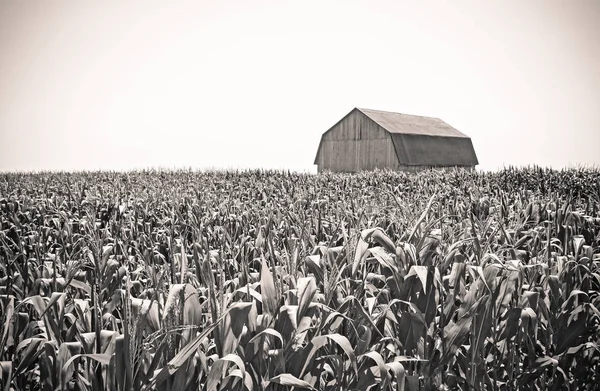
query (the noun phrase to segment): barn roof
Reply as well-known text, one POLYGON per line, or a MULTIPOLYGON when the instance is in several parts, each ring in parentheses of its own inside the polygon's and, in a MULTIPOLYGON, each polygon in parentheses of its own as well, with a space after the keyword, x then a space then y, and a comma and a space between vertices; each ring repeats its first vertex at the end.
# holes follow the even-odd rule
MULTIPOLYGON (((331 128, 328 132, 332 130, 341 122, 354 111, 358 111, 367 117, 389 133, 400 165, 447 166, 474 166, 479 163, 470 138, 438 118, 434 118, 360 108, 355 108, 331 128)), ((315 159, 317 165, 319 150, 315 159)))
POLYGON ((459 137, 468 138, 467 136, 452 127, 443 121, 437 118, 427 117, 375 110, 360 108, 356 108, 390 133, 450 137, 459 137))

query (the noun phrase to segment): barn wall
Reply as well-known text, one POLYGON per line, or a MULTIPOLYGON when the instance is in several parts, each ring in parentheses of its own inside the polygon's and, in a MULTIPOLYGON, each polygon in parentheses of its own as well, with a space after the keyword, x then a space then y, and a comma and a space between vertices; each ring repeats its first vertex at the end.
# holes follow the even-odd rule
POLYGON ((419 165, 399 165, 397 169, 400 171, 411 173, 432 169, 443 171, 451 171, 457 169, 465 170, 470 171, 474 170, 474 166, 441 166, 419 165))
POLYGON ((389 133, 356 109, 323 135, 317 161, 319 171, 328 170, 346 172, 354 172, 362 170, 371 170, 377 168, 395 168, 399 165, 396 153, 389 133))

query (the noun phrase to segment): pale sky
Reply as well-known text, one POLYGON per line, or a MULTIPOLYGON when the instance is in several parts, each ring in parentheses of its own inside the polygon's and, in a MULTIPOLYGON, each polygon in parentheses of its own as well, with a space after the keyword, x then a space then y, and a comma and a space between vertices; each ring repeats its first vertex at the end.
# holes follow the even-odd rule
POLYGON ((482 169, 495 169, 505 165, 535 164, 559 168, 576 165, 600 165, 600 1, 508 1, 348 1, 37 1, 0 0, 0 170, 53 170, 128 169, 152 167, 233 168, 280 168, 316 172, 313 162, 321 135, 356 106, 439 118, 471 137, 482 169))

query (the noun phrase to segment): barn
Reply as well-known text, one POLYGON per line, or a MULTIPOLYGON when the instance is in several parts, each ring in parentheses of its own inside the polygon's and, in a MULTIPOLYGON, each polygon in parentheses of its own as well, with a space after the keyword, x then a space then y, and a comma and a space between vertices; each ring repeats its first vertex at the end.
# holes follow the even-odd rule
POLYGON ((360 108, 355 108, 322 135, 314 163, 318 166, 318 171, 351 172, 387 168, 406 171, 417 171, 429 168, 460 167, 471 168, 479 164, 470 138, 449 125, 440 119, 360 108))

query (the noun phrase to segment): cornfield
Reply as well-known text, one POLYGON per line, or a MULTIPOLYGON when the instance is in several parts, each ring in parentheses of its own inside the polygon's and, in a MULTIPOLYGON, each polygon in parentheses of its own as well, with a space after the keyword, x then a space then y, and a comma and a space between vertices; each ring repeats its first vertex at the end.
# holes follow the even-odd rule
POLYGON ((591 390, 600 388, 600 171, 586 168, 559 171, 533 167, 496 172, 430 171, 414 174, 383 171, 354 174, 305 174, 275 171, 163 171, 0 174, 0 385, 2 390, 370 390, 591 390))

